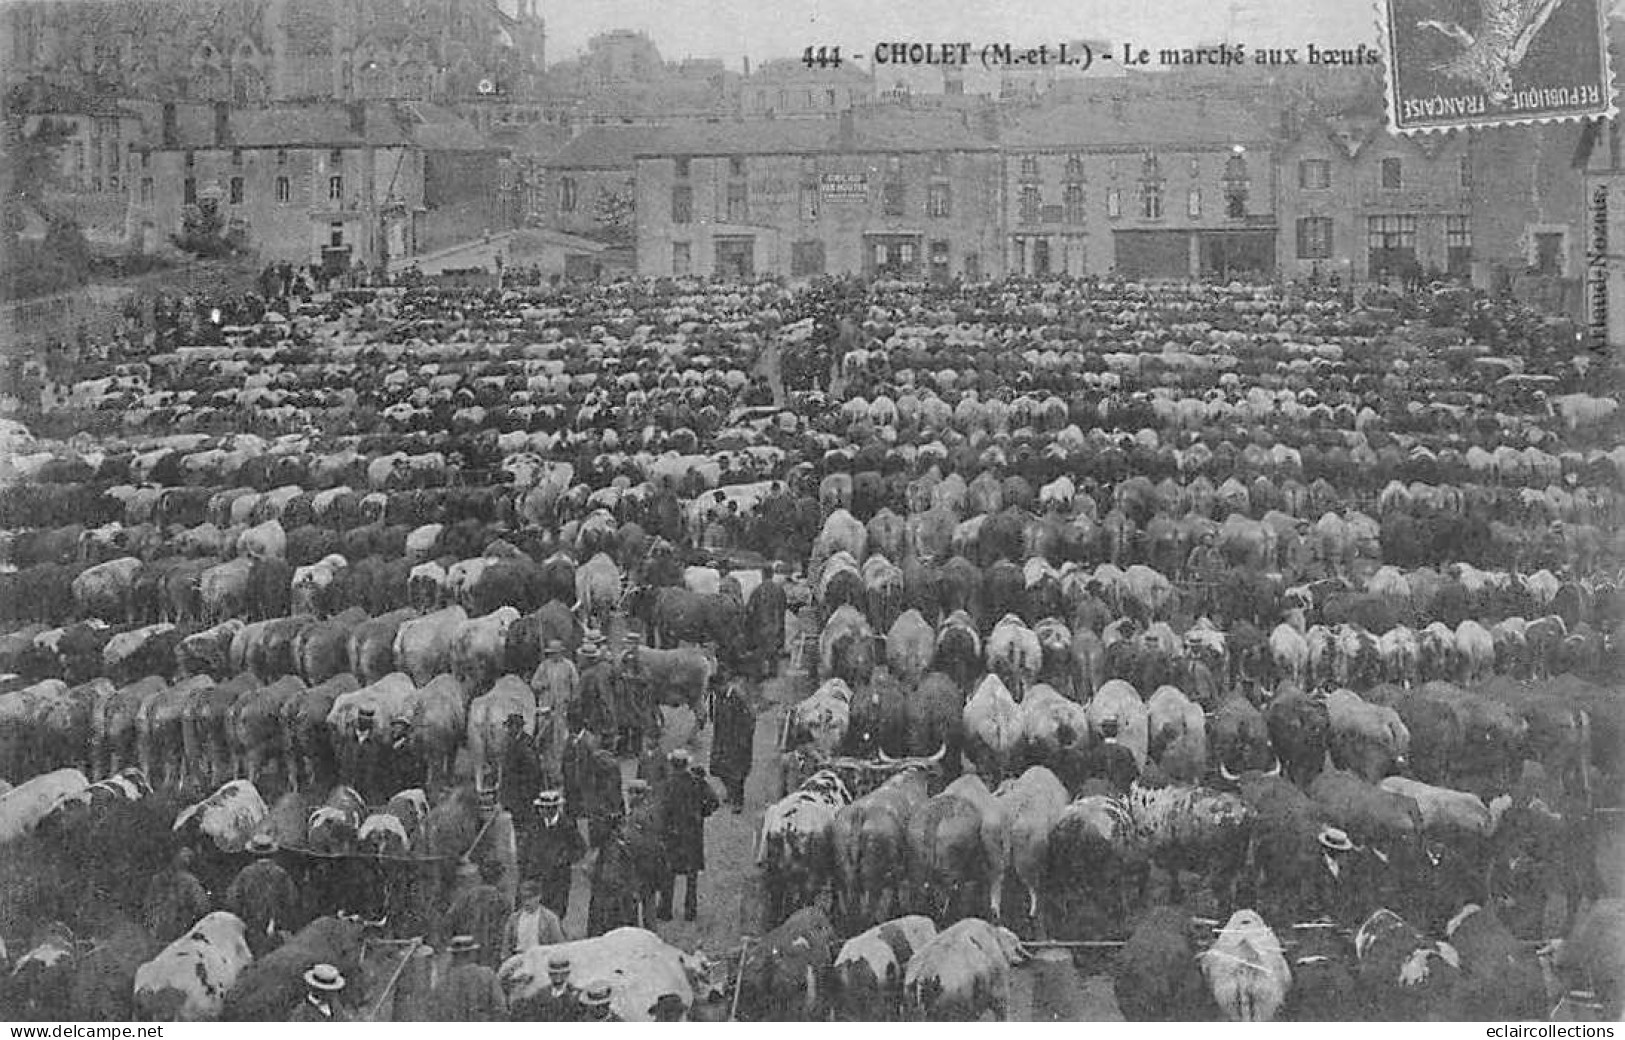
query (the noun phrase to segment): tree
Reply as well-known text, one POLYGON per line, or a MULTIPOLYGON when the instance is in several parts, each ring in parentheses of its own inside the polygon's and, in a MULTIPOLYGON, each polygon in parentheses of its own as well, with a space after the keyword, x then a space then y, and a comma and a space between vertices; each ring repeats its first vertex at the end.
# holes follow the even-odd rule
POLYGON ((594 217, 600 229, 595 236, 611 246, 629 247, 635 244, 635 201, 632 190, 629 186, 619 190, 600 188, 594 205, 594 217))
POLYGON ((0 250, 0 297, 19 298, 47 294, 82 284, 89 277, 90 259, 88 246, 76 223, 67 215, 54 213, 47 197, 59 177, 59 150, 72 132, 69 126, 45 118, 29 130, 16 94, 9 98, 4 123, 4 147, 0 149, 0 224, 5 238, 0 250), (44 222, 46 230, 42 239, 32 240, 22 238, 33 218, 44 222))
POLYGON ((234 255, 245 246, 244 235, 240 229, 228 224, 220 212, 217 200, 204 200, 201 204, 188 205, 183 208, 181 232, 171 235, 171 240, 177 248, 204 259, 216 259, 234 255))

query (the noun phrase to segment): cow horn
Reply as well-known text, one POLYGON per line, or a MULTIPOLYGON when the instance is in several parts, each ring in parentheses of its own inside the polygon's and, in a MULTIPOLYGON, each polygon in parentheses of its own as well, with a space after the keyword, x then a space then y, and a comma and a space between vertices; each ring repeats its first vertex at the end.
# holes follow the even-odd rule
POLYGON ((1276 756, 1273 767, 1264 775, 1272 777, 1279 776, 1282 770, 1282 764, 1278 757, 1276 756))
POLYGON ((939 747, 939 751, 929 758, 927 761, 932 764, 940 763, 945 757, 947 748, 945 742, 939 747))
POLYGON ((897 761, 890 756, 881 748, 878 752, 878 757, 880 762, 888 764, 893 764, 897 761))
POLYGON ((1236 774, 1229 770, 1221 758, 1219 762, 1219 770, 1221 777, 1230 782, 1235 782, 1240 779, 1236 774))

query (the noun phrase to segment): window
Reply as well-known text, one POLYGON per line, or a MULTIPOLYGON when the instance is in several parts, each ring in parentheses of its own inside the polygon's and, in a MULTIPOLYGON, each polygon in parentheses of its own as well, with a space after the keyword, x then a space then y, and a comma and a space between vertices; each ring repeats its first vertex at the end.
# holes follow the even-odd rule
POLYGON ((338 175, 329 177, 328 182, 328 199, 334 201, 341 201, 343 197, 343 177, 338 175))
POLYGON ((800 209, 801 219, 805 221, 813 221, 818 219, 819 213, 819 191, 816 184, 807 184, 800 189, 800 209))
POLYGON ((116 193, 120 191, 120 180, 116 174, 108 177, 108 188, 109 192, 116 193))
POLYGON ((185 154, 185 166, 189 169, 193 168, 195 164, 195 153, 191 151, 187 151, 185 154))
POLYGON ((1402 186, 1402 163, 1400 158, 1384 158, 1381 163, 1381 185, 1384 190, 1399 190, 1402 186))
POLYGON ((929 276, 936 281, 947 281, 950 275, 950 247, 949 242, 942 240, 932 240, 929 247, 929 276))
POLYGON ((690 158, 686 157, 680 157, 675 160, 675 176, 680 179, 685 179, 690 176, 691 164, 690 158))
POLYGON ((276 153, 276 163, 280 166, 286 165, 287 161, 287 153, 286 149, 278 149, 276 153))
POLYGON ((1063 201, 1064 221, 1069 224, 1082 224, 1086 222, 1086 199, 1083 185, 1078 183, 1070 183, 1064 188, 1063 201))
POLYGON ((275 180, 275 199, 278 204, 285 204, 291 201, 291 184, 289 178, 285 176, 278 176, 275 180))
POLYGON ((140 165, 143 170, 150 168, 150 152, 143 150, 140 154, 140 165))
POLYGON ((233 149, 231 156, 231 165, 239 167, 243 164, 243 153, 241 149, 233 149))
POLYGON ((195 178, 188 177, 183 180, 183 203, 189 205, 195 205, 197 201, 196 184, 195 178))
POLYGON ((949 156, 945 153, 935 153, 931 156, 930 165, 930 171, 933 176, 947 176, 949 173, 949 156))
POLYGON ((743 157, 734 156, 729 158, 729 174, 733 177, 743 177, 745 174, 745 161, 743 157))
POLYGON ((1447 251, 1447 272, 1455 276, 1464 276, 1469 273, 1472 253, 1472 241, 1469 217, 1464 215, 1445 215, 1445 235, 1447 251))
POLYGON ((572 213, 577 209, 577 185, 574 177, 563 177, 560 181, 560 187, 559 208, 561 212, 572 213))
POLYGON ((825 106, 833 109, 837 103, 837 92, 833 89, 827 89, 825 92, 825 106))
POLYGON ((1026 224, 1039 223, 1041 210, 1041 198, 1039 190, 1036 186, 1029 185, 1021 189, 1019 199, 1019 222, 1026 224))
POLYGON ((672 248, 672 272, 674 276, 680 277, 688 275, 691 269, 691 248, 689 242, 674 242, 672 248))
POLYGON ((782 110, 788 108, 788 95, 787 91, 781 90, 777 92, 777 107, 782 110))
POLYGON ((229 179, 229 203, 233 205, 241 205, 244 201, 244 178, 237 176, 229 179))
POLYGON ((1160 220, 1163 215, 1163 192, 1161 182, 1146 182, 1141 185, 1140 192, 1140 211, 1142 219, 1151 220, 1160 220))
POLYGON ((1297 256, 1302 259, 1329 259, 1332 254, 1332 219, 1327 217, 1305 217, 1297 220, 1297 256))
POLYGON ((344 244, 344 224, 341 222, 330 222, 329 246, 335 248, 341 248, 344 244))
POLYGON ((1161 180, 1160 160, 1155 153, 1148 153, 1143 156, 1140 178, 1143 181, 1154 181, 1161 180))
POLYGON ((1249 189, 1249 175, 1246 160, 1241 154, 1235 153, 1226 162, 1224 176, 1225 212, 1228 219, 1237 220, 1246 218, 1249 189))
POLYGON ((330 151, 329 159, 330 165, 336 168, 342 167, 343 163, 343 151, 340 149, 334 149, 330 151))
POLYGON ((927 215, 934 218, 946 218, 950 216, 950 190, 948 184, 931 184, 928 191, 927 210, 927 215))
POLYGON ((748 213, 746 185, 742 182, 728 184, 726 191, 726 217, 729 222, 740 223, 748 220, 748 213))
POLYGON ((145 177, 141 179, 139 187, 139 199, 142 204, 150 204, 153 200, 153 178, 149 177, 145 177))
POLYGON ((1020 160, 1020 175, 1024 178, 1037 178, 1039 172, 1037 155, 1023 155, 1020 160))
POLYGON ((1110 219, 1118 219, 1121 215, 1121 189, 1113 188, 1107 192, 1107 214, 1110 219))
POLYGON ((824 274, 825 270, 825 246, 821 240, 804 240, 791 243, 791 277, 807 277, 824 274))
POLYGON ((1533 235, 1534 249, 1534 274, 1548 276, 1559 276, 1563 274, 1566 237, 1562 231, 1556 232, 1538 232, 1533 235))
POLYGON ((804 178, 812 178, 816 176, 817 172, 817 158, 813 155, 803 155, 799 157, 800 171, 804 178))
POLYGON ((902 161, 900 156, 896 155, 891 155, 887 157, 886 166, 888 176, 894 178, 900 178, 902 174, 902 161))
POLYGON ((1473 185, 1472 167, 1470 158, 1464 155, 1458 158, 1458 184, 1461 189, 1471 189, 1473 185))
POLYGON ((978 253, 968 253, 963 255, 962 268, 964 275, 967 279, 979 279, 981 275, 980 266, 980 258, 978 253))
POLYGON ((1065 161, 1065 175, 1070 180, 1080 180, 1084 178, 1084 166, 1082 156, 1077 154, 1069 154, 1065 161))
POLYGON ((676 224, 691 224, 692 218, 693 193, 691 187, 683 185, 673 187, 672 200, 672 222, 676 224))
POLYGON ((1408 215, 1373 216, 1368 218, 1368 247, 1373 250, 1415 249, 1416 216, 1408 215))
POLYGON ((1202 196, 1200 187, 1188 190, 1187 203, 1187 214, 1189 218, 1196 219, 1201 217, 1202 209, 1202 196))
POLYGON ((904 214, 905 208, 905 189, 902 180, 888 180, 883 187, 883 214, 889 216, 900 216, 904 214))
POLYGON ((1200 157, 1194 156, 1189 158, 1188 170, 1189 178, 1193 181, 1199 180, 1201 175, 1200 157))
POLYGON ((1331 176, 1331 168, 1329 160, 1321 159, 1306 159, 1299 162, 1299 185, 1301 189, 1312 190, 1324 190, 1330 188, 1331 176))

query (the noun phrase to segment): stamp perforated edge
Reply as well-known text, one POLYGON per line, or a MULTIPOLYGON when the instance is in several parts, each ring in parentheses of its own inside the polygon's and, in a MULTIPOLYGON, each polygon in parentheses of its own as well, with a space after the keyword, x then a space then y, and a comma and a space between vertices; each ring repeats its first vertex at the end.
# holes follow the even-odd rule
POLYGON ((1594 0, 1600 44, 1601 70, 1607 105, 1603 111, 1588 113, 1558 113, 1511 118, 1471 119, 1425 126, 1403 127, 1399 126, 1396 84, 1397 70, 1392 51, 1390 6, 1393 0, 1373 0, 1372 8, 1377 36, 1377 47, 1382 59, 1387 129, 1390 134, 1403 137, 1439 133, 1448 133, 1464 129, 1487 129, 1499 127, 1579 122, 1601 119, 1616 119, 1619 114, 1618 102, 1619 88, 1612 69, 1612 57, 1607 30, 1608 23, 1607 0, 1594 0))

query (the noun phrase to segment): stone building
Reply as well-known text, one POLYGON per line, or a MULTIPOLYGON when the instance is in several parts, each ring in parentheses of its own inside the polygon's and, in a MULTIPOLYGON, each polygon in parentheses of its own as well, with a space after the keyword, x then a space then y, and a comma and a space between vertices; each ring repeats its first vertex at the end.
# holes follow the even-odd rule
POLYGON ((1566 123, 1487 128, 1470 133, 1472 173, 1471 224, 1473 234, 1472 279, 1476 286, 1491 291, 1509 291, 1552 312, 1579 316, 1584 277, 1585 245, 1581 219, 1585 195, 1576 156, 1586 129, 1583 124, 1566 123))
POLYGON ((1474 255, 1473 199, 1474 171, 1466 132, 1400 136, 1387 132, 1379 98, 1361 98, 1349 104, 1282 110, 1279 133, 1280 192, 1278 210, 1281 231, 1280 270, 1288 279, 1318 274, 1354 282, 1434 273, 1468 278, 1474 255))
POLYGON ((995 146, 955 112, 947 119, 915 112, 910 118, 862 119, 849 112, 834 120, 766 120, 750 123, 702 124, 671 131, 636 160, 638 273, 651 276, 694 274, 744 280, 770 274, 798 279, 842 273, 913 278, 983 277, 1001 274, 999 157, 995 146))
POLYGON ((331 100, 400 99, 469 103, 492 95, 522 99, 538 94, 546 32, 533 0, 362 0, 344 4, 312 0, 22 0, 0 7, 0 62, 9 83, 34 77, 96 93, 175 101, 228 101, 241 106, 299 99, 331 100))
POLYGON ((616 239, 623 235, 630 246, 634 233, 636 155, 657 146, 666 131, 652 126, 588 126, 554 153, 534 163, 529 209, 530 223, 588 237, 616 239))
POLYGON ((1244 108, 1188 98, 1102 89, 1058 103, 1031 105, 1002 137, 1007 266, 1012 273, 1077 276, 1116 273, 1133 278, 1177 278, 1274 273, 1277 232, 1273 141, 1267 127, 1244 108))
POLYGON ((738 114, 747 118, 778 118, 821 117, 873 103, 876 98, 875 78, 847 59, 838 67, 808 66, 801 58, 768 60, 750 71, 738 81, 738 114))
POLYGON ((148 249, 158 249, 182 228, 188 207, 214 210, 263 262, 315 263, 342 269, 359 262, 373 269, 417 252, 414 224, 424 210, 425 152, 400 114, 387 106, 283 106, 234 111, 223 103, 213 106, 165 105, 157 142, 137 154, 132 172, 129 214, 133 237, 148 249))

